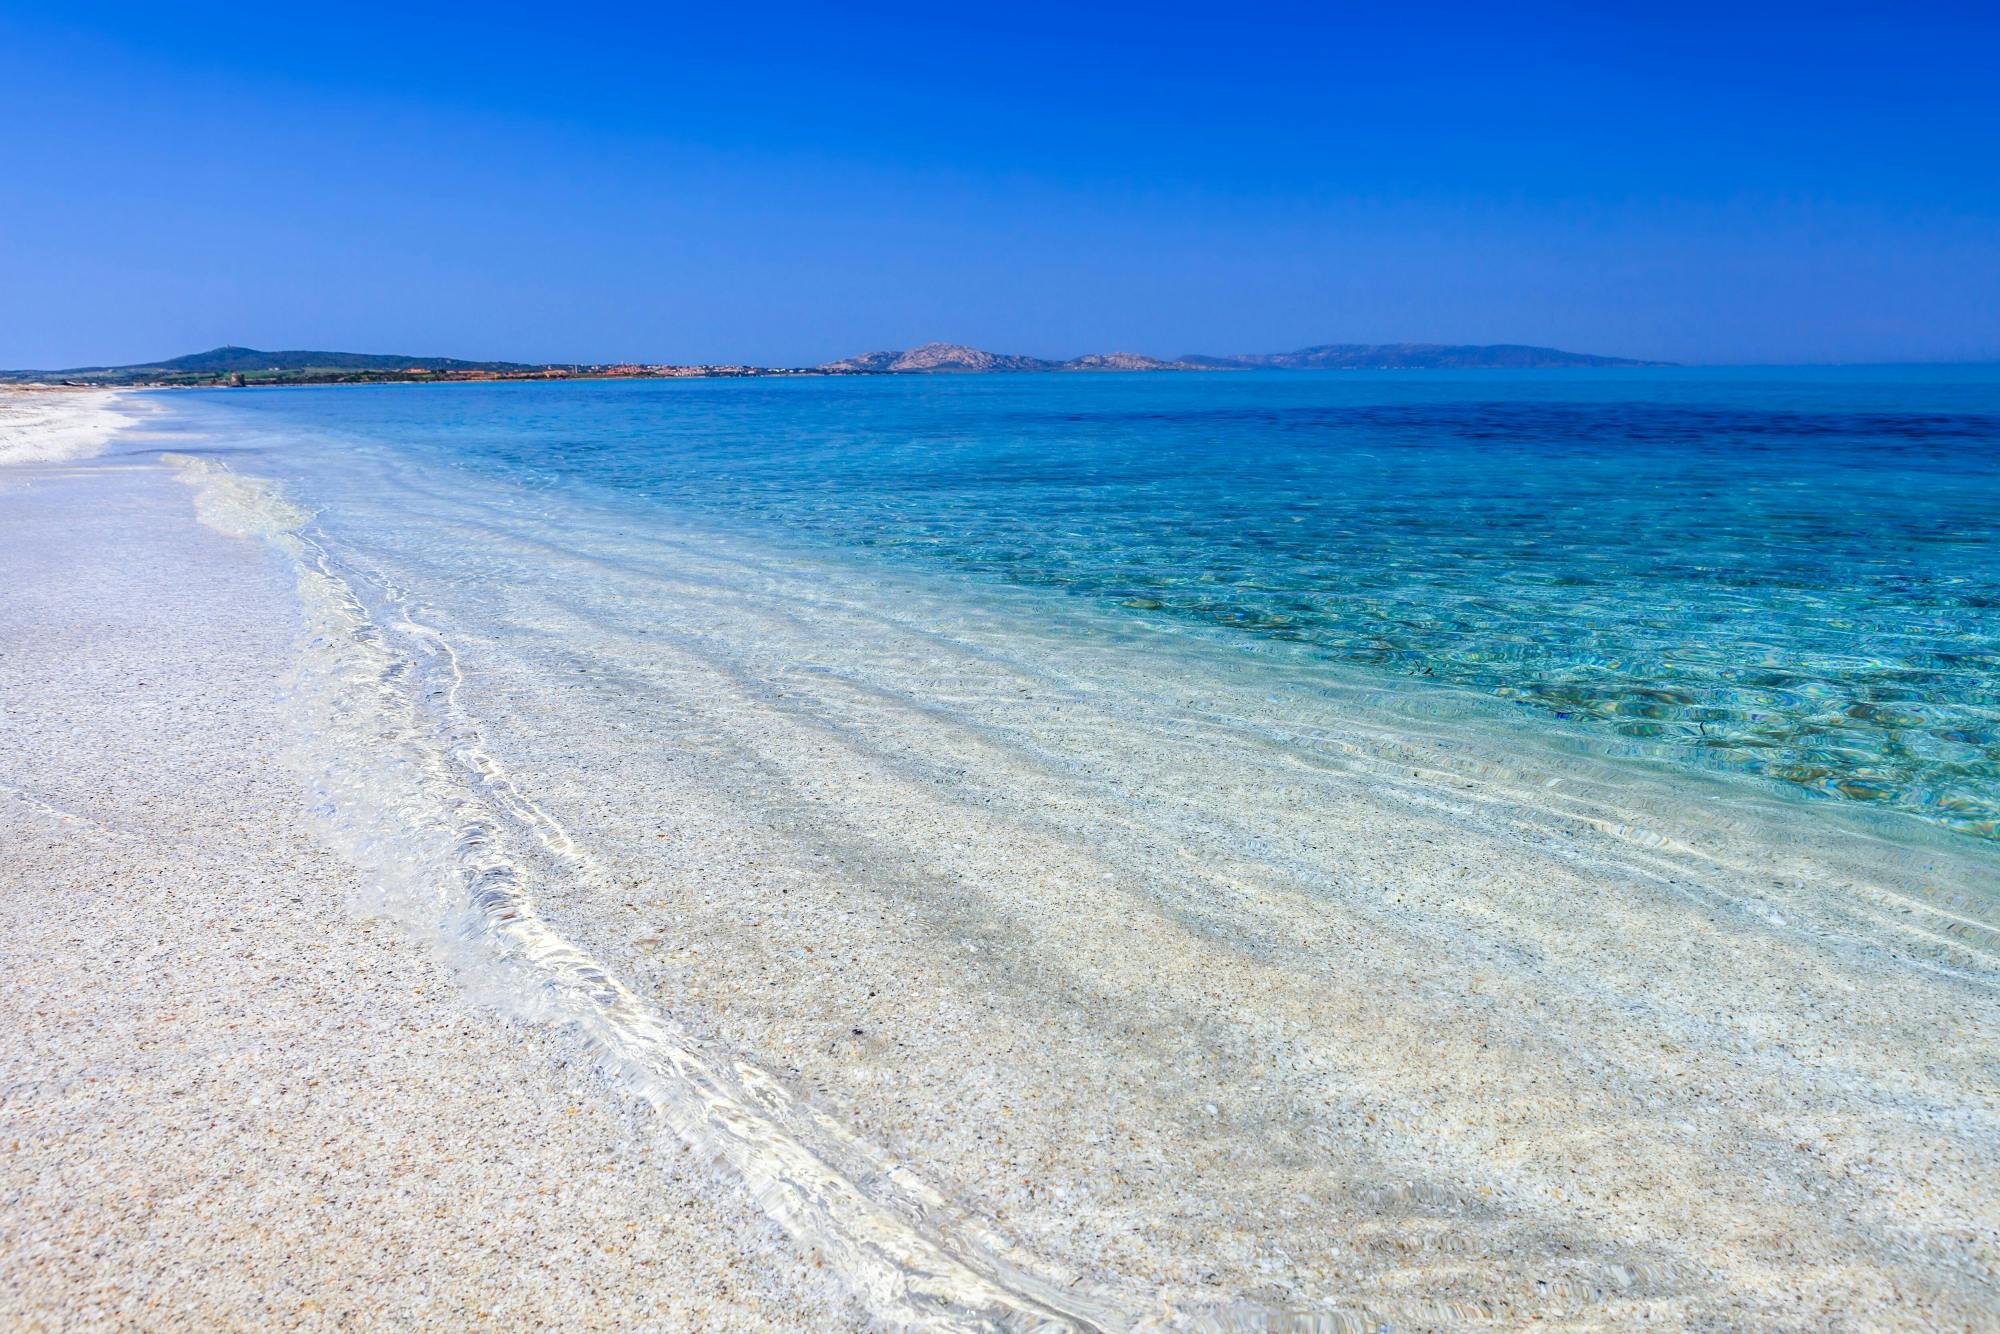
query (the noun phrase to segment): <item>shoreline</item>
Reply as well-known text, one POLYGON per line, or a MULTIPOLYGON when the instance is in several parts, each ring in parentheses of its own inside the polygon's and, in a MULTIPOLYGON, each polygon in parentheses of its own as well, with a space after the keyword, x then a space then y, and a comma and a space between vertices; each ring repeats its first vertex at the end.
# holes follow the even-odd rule
MULTIPOLYGON (((10 614, 0 669, 27 743, 0 779, 0 816, 36 854, 9 887, 28 906, 16 1024, 38 1042, 69 994, 57 1042, 10 1053, 8 1113, 35 1128, 24 1171, 58 1181, 118 1264, 163 1283, 149 1249, 127 1245, 115 1189, 78 1174, 72 1112, 104 1143, 148 1142, 119 1172, 182 1171, 199 1199, 235 1202, 244 1172, 296 1208, 311 1173, 233 1142, 176 1156, 156 1125, 193 1127, 162 1088, 223 1068, 262 1070, 262 1083, 204 1090, 206 1113, 241 1126, 268 1100, 382 1174, 385 1142, 421 1171, 456 1170, 451 1143, 412 1144, 413 1126, 469 1126, 493 1154, 538 1152, 554 1190, 602 1192, 502 1244, 493 1260, 570 1263, 596 1211, 696 1218, 649 1267, 584 1256, 603 1323, 748 1271, 719 1312, 662 1319, 818 1328, 862 1318, 825 1292, 869 1290, 839 1231, 763 1185, 754 1196, 798 1241, 750 1208, 761 1159, 718 1153, 699 1123, 632 1112, 658 1053, 582 1040, 611 979, 630 991, 602 1014, 627 1030, 668 1013, 688 1042, 676 1068, 765 1090, 755 1108, 864 1188, 858 1203, 1101 1300, 1107 1319, 1377 1321, 1421 1329, 1534 1319, 1599 1327, 1654 1319, 1808 1327, 1838 1308, 1917 1328, 1978 1309, 1947 1267, 1989 1257, 1972 1053, 1932 1025, 1973 1020, 1992 945, 1945 903, 1865 898, 1870 868, 1833 869, 1811 845, 1710 865, 1654 835, 1573 818, 1517 787, 1425 772, 1350 724, 1312 750, 1246 733, 1223 682, 1189 666, 1198 712, 1155 697, 1139 663, 974 609, 709 534, 637 535, 604 518, 549 538, 479 482, 407 472, 353 498, 379 544, 286 555, 302 520, 239 474, 131 458, 0 474, 4 573, 35 596, 10 614), (135 1019, 169 1012, 207 1036, 144 1070, 129 1065, 135 1019), (346 657, 299 661, 300 572, 349 575, 305 600, 346 617, 311 636, 346 657), (505 932, 536 919, 599 979, 556 1001, 542 968, 562 951, 505 932), (119 1069, 122 1105, 52 1099, 39 1070, 70 1087, 119 1069), (94 958, 162 960, 95 1002, 94 958), (289 1092, 345 1060, 340 1109, 289 1092), (1241 793, 1263 846, 1245 846, 1236 808, 1200 804, 1210 784, 1241 793), (309 819, 296 770, 314 777, 335 824, 309 819), (479 533, 473 582, 470 548, 426 546, 432 530, 479 533), (421 611, 380 579, 450 597, 421 611), (634 697, 675 701, 671 718, 634 715, 634 697), (410 1050, 386 1031, 451 1034, 410 1050), (242 995, 310 998, 266 1013, 242 995), (77 875, 110 865, 109 896, 77 875)), ((199 1211, 172 1219, 173 1243, 218 1267, 239 1303, 268 1301, 267 1254, 199 1211)), ((470 1221, 428 1223, 406 1197, 359 1191, 334 1226, 404 1230, 415 1254, 457 1255, 470 1221)), ((50 1276, 69 1252, 29 1189, 0 1196, 39 1247, 18 1289, 55 1311, 84 1294, 50 1276)), ((443 1306, 369 1310, 296 1232, 286 1246, 356 1317, 467 1312, 490 1284, 534 1301, 520 1273, 486 1274, 443 1306)), ((456 1179, 470 1205, 508 1198, 500 1167, 456 1179)), ((247 1320, 247 1305, 181 1310, 247 1320)))
POLYGON ((638 1324, 744 1330, 850 1328, 856 1320, 818 1271, 652 1124, 576 1044, 495 1021, 471 1002, 435 944, 349 907, 368 893, 313 832, 297 778, 283 759, 284 690, 299 620, 289 572, 263 548, 197 526, 187 490, 164 463, 118 460, 0 470, 0 683, 6 744, 0 750, 0 883, 9 904, 0 1079, 0 1322, 16 1327, 133 1326, 158 1328, 539 1325, 608 1329, 638 1324))

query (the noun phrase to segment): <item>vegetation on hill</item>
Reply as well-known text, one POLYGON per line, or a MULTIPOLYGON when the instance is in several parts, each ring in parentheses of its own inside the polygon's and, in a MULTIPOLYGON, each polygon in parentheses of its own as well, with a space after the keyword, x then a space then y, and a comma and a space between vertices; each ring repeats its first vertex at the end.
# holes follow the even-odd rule
POLYGON ((446 357, 433 358, 304 350, 268 351, 232 346, 138 365, 81 367, 58 371, 23 371, 0 373, 0 379, 18 382, 32 380, 99 385, 257 383, 318 383, 419 378, 479 378, 545 374, 550 368, 510 362, 475 362, 446 357))

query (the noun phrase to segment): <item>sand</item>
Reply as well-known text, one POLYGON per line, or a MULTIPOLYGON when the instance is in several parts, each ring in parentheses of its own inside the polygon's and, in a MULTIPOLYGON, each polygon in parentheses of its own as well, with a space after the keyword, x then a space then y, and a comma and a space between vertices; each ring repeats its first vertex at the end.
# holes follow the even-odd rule
POLYGON ((492 1327, 829 1328, 850 1324, 805 1255, 778 1248, 775 1230, 644 1121, 574 1049, 492 1019, 467 1001, 431 945, 346 911, 356 875, 309 832, 298 778, 275 759, 280 689, 298 625, 288 576, 263 550, 195 527, 187 494, 159 464, 8 471, 0 491, 0 893, 8 915, 0 955, 0 1324, 11 1328, 492 1327), (137 551, 179 553, 175 565, 132 559, 137 551))
POLYGON ((136 396, 108 390, 82 390, 58 387, 0 388, 0 466, 55 463, 94 455, 142 409, 135 401, 136 396))

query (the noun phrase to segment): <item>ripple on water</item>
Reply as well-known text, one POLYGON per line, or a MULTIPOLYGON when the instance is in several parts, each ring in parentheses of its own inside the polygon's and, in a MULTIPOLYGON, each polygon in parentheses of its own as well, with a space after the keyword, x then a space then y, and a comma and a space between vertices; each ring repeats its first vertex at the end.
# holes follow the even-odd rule
POLYGON ((456 394, 449 415, 388 394, 267 398, 233 409, 327 429, 532 487, 609 494, 641 523, 693 516, 877 561, 1077 599, 1161 629, 1233 637, 1257 652, 1302 651, 1416 691, 1449 687, 1507 701, 1551 729, 1597 738, 1604 750, 1737 775, 1799 796, 1893 810, 1986 839, 2000 815, 2000 376, 1919 370, 1663 374, 1650 378, 1277 375, 718 383, 456 394))

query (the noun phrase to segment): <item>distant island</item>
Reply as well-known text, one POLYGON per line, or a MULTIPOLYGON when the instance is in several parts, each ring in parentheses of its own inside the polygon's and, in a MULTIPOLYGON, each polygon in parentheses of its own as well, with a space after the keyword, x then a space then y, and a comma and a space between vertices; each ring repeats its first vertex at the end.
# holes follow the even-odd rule
POLYGON ((1134 353, 1100 353, 1059 360, 995 353, 957 344, 929 343, 913 349, 876 351, 810 367, 768 367, 723 364, 589 363, 528 363, 317 351, 267 351, 231 346, 145 364, 0 372, 0 383, 180 387, 532 380, 1062 372, 1161 372, 1277 370, 1539 369, 1640 367, 1672 364, 1577 353, 1525 345, 1326 344, 1278 354, 1184 355, 1168 361, 1134 353))

